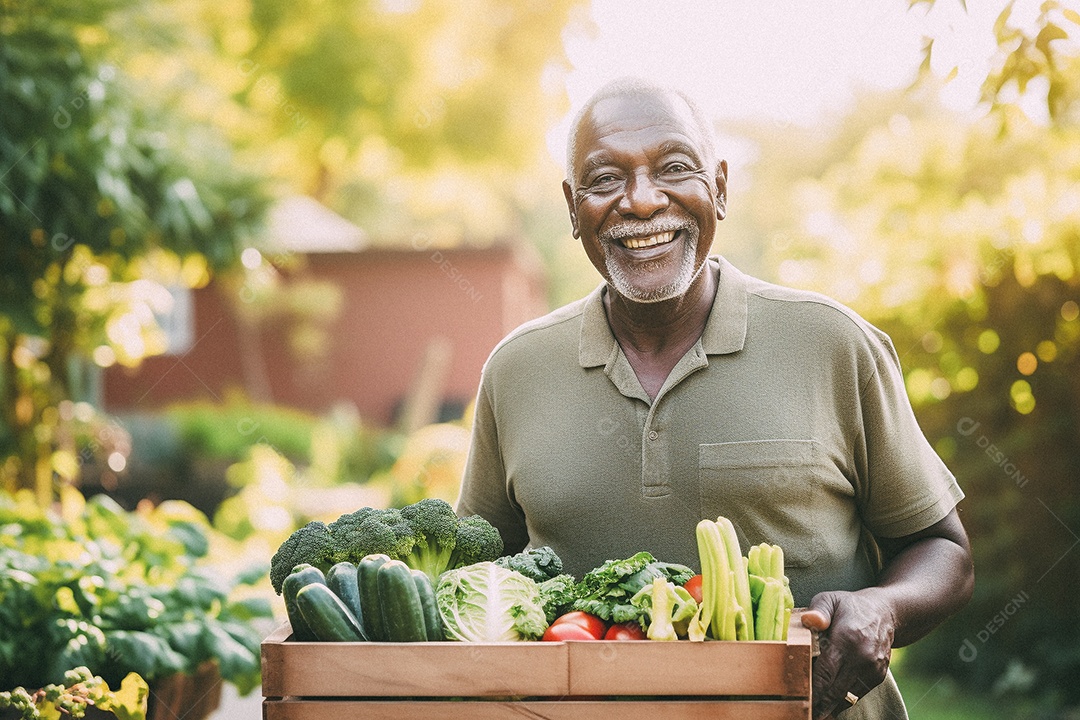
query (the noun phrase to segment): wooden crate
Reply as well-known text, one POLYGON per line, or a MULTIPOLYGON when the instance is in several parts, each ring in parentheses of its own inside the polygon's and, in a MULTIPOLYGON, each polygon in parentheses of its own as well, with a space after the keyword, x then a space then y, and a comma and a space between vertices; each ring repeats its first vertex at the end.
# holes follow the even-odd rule
POLYGON ((413 717, 482 720, 526 715, 561 720, 623 720, 628 714, 657 713, 667 718, 723 720, 752 717, 756 720, 807 720, 810 716, 810 675, 813 638, 794 614, 787 642, 722 642, 582 641, 515 643, 319 643, 291 641, 287 622, 262 642, 264 720, 382 719, 391 720, 413 717))

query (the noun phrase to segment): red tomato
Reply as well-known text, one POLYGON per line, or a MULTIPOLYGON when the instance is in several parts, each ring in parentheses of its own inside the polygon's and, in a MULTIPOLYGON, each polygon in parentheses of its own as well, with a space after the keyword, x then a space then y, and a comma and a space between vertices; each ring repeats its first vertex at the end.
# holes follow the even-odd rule
POLYGON ((582 626, 571 622, 561 623, 556 622, 549 626, 541 640, 548 641, 587 640, 598 640, 599 638, 591 634, 589 630, 582 626))
POLYGON ((605 640, 647 640, 647 635, 641 628, 639 622, 629 621, 631 622, 618 623, 611 625, 604 637, 605 640))
POLYGON ((701 574, 697 574, 690 578, 683 586, 699 605, 702 601, 702 582, 703 578, 701 574))
POLYGON ((591 635, 593 639, 602 639, 607 629, 607 624, 598 616, 582 611, 572 611, 559 617, 554 621, 553 625, 571 624, 584 628, 591 635))

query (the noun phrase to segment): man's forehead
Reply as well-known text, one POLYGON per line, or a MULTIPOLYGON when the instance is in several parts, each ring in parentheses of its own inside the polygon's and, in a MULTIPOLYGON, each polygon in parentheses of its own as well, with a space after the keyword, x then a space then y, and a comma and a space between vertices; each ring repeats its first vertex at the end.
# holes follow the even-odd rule
POLYGON ((621 133, 631 133, 642 130, 655 129, 661 133, 685 136, 701 153, 703 140, 690 108, 682 98, 673 93, 651 92, 634 92, 603 98, 597 101, 583 117, 578 131, 578 147, 579 157, 590 152, 596 144, 609 137, 621 133))

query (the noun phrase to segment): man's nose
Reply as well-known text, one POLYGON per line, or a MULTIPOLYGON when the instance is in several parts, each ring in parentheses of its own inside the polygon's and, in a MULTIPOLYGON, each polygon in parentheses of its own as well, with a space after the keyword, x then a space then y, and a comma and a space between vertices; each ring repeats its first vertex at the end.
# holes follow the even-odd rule
POLYGON ((647 219, 669 206, 669 200, 667 196, 656 183, 647 171, 643 170, 633 174, 628 181, 625 192, 619 202, 618 210, 622 215, 643 219, 647 219))

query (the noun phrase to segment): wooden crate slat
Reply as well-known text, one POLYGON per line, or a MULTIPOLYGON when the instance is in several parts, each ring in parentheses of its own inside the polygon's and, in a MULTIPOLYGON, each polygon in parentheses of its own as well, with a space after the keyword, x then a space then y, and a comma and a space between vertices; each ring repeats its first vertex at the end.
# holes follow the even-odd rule
POLYGON ((264 720, 376 720, 405 720, 409 718, 439 718, 443 720, 503 720, 507 718, 542 718, 546 720, 624 720, 628 717, 654 716, 677 720, 808 720, 810 711, 809 702, 805 700, 732 700, 728 699, 591 701, 586 700, 501 702, 497 701, 417 701, 321 700, 288 698, 278 700, 266 699, 262 710, 264 720))
POLYGON ((298 696, 336 697, 361 696, 498 696, 516 695, 559 696, 568 694, 568 667, 566 646, 561 643, 486 643, 482 645, 458 643, 326 643, 289 641, 262 645, 263 695, 269 697, 298 696))
POLYGON ((572 641, 567 643, 569 654, 571 695, 730 695, 809 697, 809 646, 790 645, 780 642, 680 642, 677 648, 668 643, 648 641, 630 641, 611 643, 572 641), (797 670, 805 665, 803 673, 797 670))

